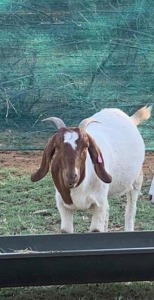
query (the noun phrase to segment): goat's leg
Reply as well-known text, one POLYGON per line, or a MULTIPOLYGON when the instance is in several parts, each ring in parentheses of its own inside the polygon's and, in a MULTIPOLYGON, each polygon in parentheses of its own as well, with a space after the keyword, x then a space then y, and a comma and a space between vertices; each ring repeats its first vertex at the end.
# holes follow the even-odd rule
POLYGON ((138 176, 134 182, 130 191, 126 193, 127 197, 127 200, 125 216, 125 231, 132 231, 134 230, 134 226, 136 213, 136 205, 138 198, 139 195, 141 190, 143 179, 143 174, 142 170, 139 176, 138 176))
POLYGON ((91 223, 90 228, 90 232, 102 232, 107 231, 108 227, 108 202, 107 200, 102 203, 99 203, 99 207, 98 204, 93 204, 93 214, 91 223))
POLYGON ((60 194, 56 193, 56 203, 58 210, 60 214, 61 220, 61 232, 64 233, 73 233, 73 211, 64 206, 64 203, 62 197, 61 198, 60 194))

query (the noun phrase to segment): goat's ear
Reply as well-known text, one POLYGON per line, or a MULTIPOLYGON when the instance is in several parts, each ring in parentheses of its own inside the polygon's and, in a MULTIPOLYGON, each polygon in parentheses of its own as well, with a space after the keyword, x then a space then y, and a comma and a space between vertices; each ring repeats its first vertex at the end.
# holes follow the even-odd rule
POLYGON ((103 182, 107 183, 111 183, 112 179, 111 175, 109 175, 105 169, 104 162, 102 155, 102 154, 94 139, 88 135, 89 139, 89 148, 88 148, 91 159, 94 165, 94 168, 97 175, 103 182))
POLYGON ((50 163, 52 158, 55 151, 55 134, 48 142, 43 152, 42 159, 40 167, 36 172, 31 175, 31 181, 35 182, 40 180, 46 175, 49 170, 50 163))

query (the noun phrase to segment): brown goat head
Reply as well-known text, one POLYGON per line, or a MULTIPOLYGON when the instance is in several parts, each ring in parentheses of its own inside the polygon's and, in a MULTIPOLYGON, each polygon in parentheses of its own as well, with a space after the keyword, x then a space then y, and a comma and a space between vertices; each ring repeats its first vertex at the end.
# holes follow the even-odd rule
POLYGON ((103 159, 102 154, 99 148, 93 138, 86 132, 84 128, 80 127, 61 127, 53 137, 49 141, 45 148, 43 153, 41 165, 39 169, 31 176, 31 181, 37 181, 43 178, 47 173, 51 163, 51 171, 54 183, 56 187, 60 193, 63 199, 67 204, 71 204, 72 200, 70 196, 70 189, 79 186, 83 180, 85 176, 85 162, 87 155, 88 150, 94 166, 95 171, 97 175, 102 181, 106 183, 110 183, 112 179, 110 175, 106 172, 103 159))

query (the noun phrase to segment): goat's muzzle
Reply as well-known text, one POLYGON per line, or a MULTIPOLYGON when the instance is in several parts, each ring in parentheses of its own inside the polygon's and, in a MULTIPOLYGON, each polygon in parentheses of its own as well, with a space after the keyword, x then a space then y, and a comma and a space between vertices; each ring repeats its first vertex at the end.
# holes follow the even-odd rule
POLYGON ((65 173, 64 178, 64 180, 65 186, 69 188, 70 189, 76 187, 77 184, 79 180, 79 176, 77 171, 76 171, 69 173, 65 173))

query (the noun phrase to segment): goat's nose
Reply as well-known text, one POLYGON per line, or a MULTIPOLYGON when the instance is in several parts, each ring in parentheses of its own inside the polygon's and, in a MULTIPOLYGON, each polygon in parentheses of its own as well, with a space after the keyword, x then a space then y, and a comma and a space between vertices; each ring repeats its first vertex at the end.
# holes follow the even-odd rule
POLYGON ((71 174, 68 176, 68 181, 71 182, 75 182, 77 178, 77 174, 75 173, 71 174))
POLYGON ((68 175, 67 178, 67 183, 69 187, 71 187, 75 186, 76 182, 77 184, 78 175, 75 171, 74 173, 68 175))
POLYGON ((76 180, 77 178, 77 173, 73 173, 71 177, 73 179, 71 180, 76 180))

